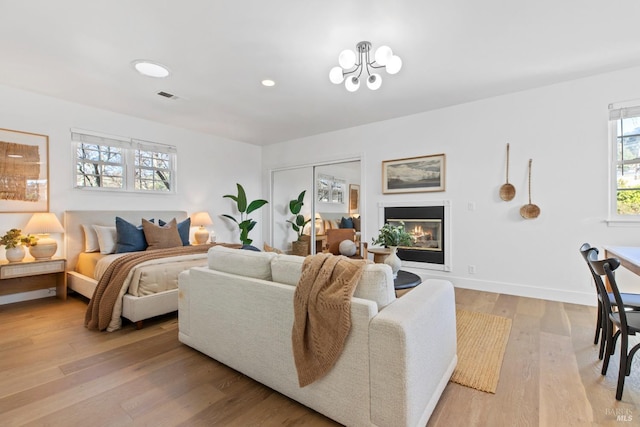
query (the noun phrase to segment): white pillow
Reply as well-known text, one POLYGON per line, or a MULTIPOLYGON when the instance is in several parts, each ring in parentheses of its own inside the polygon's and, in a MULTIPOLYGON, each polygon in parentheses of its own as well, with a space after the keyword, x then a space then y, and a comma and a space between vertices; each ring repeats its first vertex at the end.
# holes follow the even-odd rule
POLYGON ((85 240, 84 252, 96 252, 100 251, 98 236, 95 230, 92 225, 81 224, 84 232, 85 240))
POLYGON ((116 226, 106 226, 92 225, 97 235, 100 251, 101 254, 108 254, 115 253, 117 239, 116 226))

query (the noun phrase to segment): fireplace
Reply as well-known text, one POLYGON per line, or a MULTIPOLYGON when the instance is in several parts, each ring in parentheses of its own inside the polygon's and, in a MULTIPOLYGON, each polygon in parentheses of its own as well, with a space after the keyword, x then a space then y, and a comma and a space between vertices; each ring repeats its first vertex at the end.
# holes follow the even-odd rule
POLYGON ((382 210, 381 215, 385 223, 396 225, 403 223, 406 231, 413 237, 414 243, 412 247, 398 247, 398 255, 403 261, 404 265, 415 267, 450 271, 449 249, 450 235, 450 228, 449 211, 450 205, 448 201, 390 204, 381 205, 382 210))

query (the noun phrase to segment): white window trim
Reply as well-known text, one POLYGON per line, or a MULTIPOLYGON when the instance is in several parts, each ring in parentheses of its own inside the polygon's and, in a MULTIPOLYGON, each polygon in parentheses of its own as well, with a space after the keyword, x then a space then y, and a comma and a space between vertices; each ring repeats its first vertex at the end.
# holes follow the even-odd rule
POLYGON ((171 145, 137 139, 103 133, 81 129, 71 128, 71 146, 73 159, 72 178, 73 188, 82 191, 92 191, 111 192, 167 195, 172 195, 177 193, 177 148, 171 145), (77 185, 77 147, 78 141, 73 139, 73 134, 84 135, 107 139, 104 145, 116 146, 123 149, 123 162, 124 172, 123 176, 124 188, 81 186, 77 185), (138 149, 166 153, 172 155, 171 181, 171 187, 169 191, 165 191, 143 190, 135 188, 135 150, 138 149))
POLYGON ((625 115, 625 109, 635 115, 640 114, 640 100, 630 100, 627 101, 609 104, 608 108, 609 112, 608 126, 609 134, 609 160, 608 165, 609 187, 608 198, 609 202, 608 219, 605 221, 609 227, 640 227, 640 215, 619 215, 617 212, 617 165, 617 120, 625 115))

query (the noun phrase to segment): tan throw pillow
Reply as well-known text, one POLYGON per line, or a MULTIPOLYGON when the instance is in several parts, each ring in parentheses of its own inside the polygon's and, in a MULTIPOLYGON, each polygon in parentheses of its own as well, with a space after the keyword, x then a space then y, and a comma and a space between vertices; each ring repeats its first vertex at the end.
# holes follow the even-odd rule
POLYGON ((355 230, 357 231, 361 231, 361 221, 360 217, 353 217, 352 219, 354 226, 355 230))
POLYGON ((176 218, 174 218, 163 226, 159 226, 150 222, 145 219, 142 219, 142 225, 144 233, 148 246, 146 250, 151 250, 177 247, 183 245, 178 231, 176 218))
POLYGON ((282 254, 282 251, 276 248, 272 247, 266 243, 263 243, 263 250, 266 252, 273 252, 278 254, 282 254))

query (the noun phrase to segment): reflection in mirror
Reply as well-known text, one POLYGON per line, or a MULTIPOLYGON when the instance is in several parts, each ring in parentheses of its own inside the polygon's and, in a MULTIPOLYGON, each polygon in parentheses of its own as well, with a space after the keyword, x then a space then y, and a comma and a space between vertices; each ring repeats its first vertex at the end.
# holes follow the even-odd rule
POLYGON ((312 201, 312 189, 313 171, 312 167, 273 171, 272 176, 273 182, 271 202, 272 206, 272 238, 271 246, 286 253, 290 253, 292 249, 292 242, 297 241, 297 235, 290 224, 286 220, 293 220, 294 216, 290 211, 289 206, 290 200, 296 199, 301 192, 306 190, 305 196, 303 200, 303 206, 300 212, 307 219, 311 219, 312 201))
POLYGON ((306 254, 322 253, 326 239, 325 228, 339 228, 342 218, 356 219, 354 223, 358 237, 363 226, 360 218, 362 211, 361 207, 360 186, 361 182, 360 161, 347 162, 287 169, 272 171, 272 191, 270 203, 272 209, 271 224, 271 241, 269 245, 285 253, 292 253, 292 243, 297 240, 297 235, 288 220, 293 220, 294 216, 289 209, 289 201, 297 198, 301 191, 306 190, 301 213, 309 222, 304 229, 301 241, 307 241, 306 254))
POLYGON ((327 230, 341 228, 356 228, 356 240, 361 240, 362 220, 362 214, 360 192, 361 176, 360 161, 346 162, 316 166, 315 171, 318 194, 315 203, 315 213, 317 220, 317 239, 321 248, 323 246, 322 242, 326 240, 327 230), (327 191, 319 191, 324 187, 327 191))

